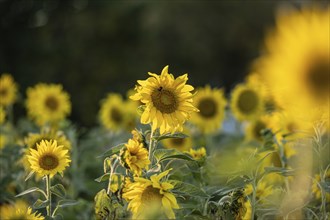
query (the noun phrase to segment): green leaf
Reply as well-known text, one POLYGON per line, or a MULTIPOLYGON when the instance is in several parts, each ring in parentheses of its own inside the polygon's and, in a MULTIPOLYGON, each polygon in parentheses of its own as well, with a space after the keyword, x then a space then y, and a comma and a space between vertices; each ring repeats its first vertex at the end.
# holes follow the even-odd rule
POLYGON ((32 188, 26 190, 22 192, 15 196, 15 197, 19 197, 25 195, 36 191, 40 192, 45 195, 44 190, 43 192, 40 188, 36 187, 32 187, 32 188))
POLYGON ((278 167, 266 167, 264 168, 266 173, 278 173, 284 176, 291 176, 295 174, 295 171, 291 169, 284 168, 278 167))
POLYGON ((186 194, 187 195, 197 197, 195 196, 202 197, 208 197, 208 196, 201 188, 191 184, 175 180, 169 180, 169 184, 170 183, 175 186, 174 187, 173 191, 175 191, 179 194, 180 193, 186 194))
POLYGON ((104 174, 101 176, 95 179, 96 182, 101 182, 109 180, 110 173, 105 173, 107 174, 104 174))
POLYGON ((195 161, 190 155, 183 153, 175 149, 157 149, 154 153, 154 157, 155 157, 158 163, 159 163, 166 160, 171 159, 179 159, 191 161, 195 161))
POLYGON ((26 181, 32 177, 35 172, 33 171, 31 171, 27 176, 24 181, 26 181))
POLYGON ((32 207, 35 209, 39 209, 47 207, 49 204, 49 200, 45 200, 45 201, 38 199, 33 205, 32 207))
POLYGON ((57 206, 60 208, 66 207, 68 206, 72 206, 78 204, 79 202, 75 200, 61 200, 59 201, 57 206))
POLYGON ((176 133, 172 134, 167 134, 159 136, 154 136, 153 139, 159 141, 164 139, 173 138, 185 138, 189 137, 189 136, 182 133, 176 133))
POLYGON ((109 149, 101 155, 97 157, 99 158, 104 157, 108 157, 113 155, 119 153, 121 149, 125 146, 125 143, 121 143, 121 144, 115 146, 109 149))
POLYGON ((107 194, 105 189, 103 189, 97 193, 94 199, 95 203, 95 205, 94 207, 97 218, 95 219, 104 219, 104 217, 108 216, 109 212, 111 209, 111 200, 109 196, 107 194))
POLYGON ((57 184, 53 186, 50 189, 51 193, 52 193, 59 197, 64 198, 65 198, 66 194, 66 191, 63 185, 61 184, 57 184))

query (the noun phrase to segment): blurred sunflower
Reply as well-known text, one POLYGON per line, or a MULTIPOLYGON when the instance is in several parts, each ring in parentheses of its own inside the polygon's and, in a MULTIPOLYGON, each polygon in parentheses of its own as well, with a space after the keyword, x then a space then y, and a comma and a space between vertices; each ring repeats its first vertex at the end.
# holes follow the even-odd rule
POLYGON ((267 86, 262 78, 259 73, 253 72, 249 74, 248 75, 245 79, 246 83, 251 86, 258 90, 261 96, 264 103, 264 111, 267 113, 271 113, 280 110, 280 108, 278 104, 276 102, 272 94, 267 87, 267 86))
POLYGON ((53 129, 44 129, 39 133, 29 133, 27 137, 24 140, 25 143, 29 149, 31 148, 37 150, 37 146, 41 143, 42 140, 46 140, 48 141, 52 140, 56 140, 58 145, 64 146, 62 147, 65 149, 70 150, 71 148, 71 142, 70 142, 62 131, 58 131, 53 129))
POLYGON ((175 214, 172 209, 179 209, 175 196, 169 191, 175 187, 167 181, 161 181, 161 179, 167 175, 170 170, 167 170, 157 175, 151 175, 150 180, 144 178, 134 177, 134 182, 127 182, 125 191, 123 194, 123 198, 129 203, 128 208, 133 214, 133 219, 153 218, 155 216, 159 217, 160 214, 164 213, 170 219, 175 219, 175 214))
POLYGON ((270 129, 275 133, 278 140, 282 140, 284 138, 288 140, 290 140, 295 139, 299 137, 304 137, 306 134, 303 132, 308 128, 308 124, 304 121, 298 120, 293 114, 288 111, 276 111, 278 112, 273 112, 270 117, 269 126, 270 129))
POLYGON ((269 128, 270 120, 270 116, 266 115, 263 116, 253 121, 251 121, 246 125, 245 130, 246 135, 245 135, 247 140, 249 141, 253 140, 261 142, 263 141, 263 137, 262 132, 263 130, 269 128))
POLYGON ((10 74, 5 73, 0 76, 0 105, 2 106, 6 106, 10 105, 14 103, 17 97, 17 89, 18 91, 17 85, 14 80, 10 74))
POLYGON ((99 113, 99 119, 102 125, 109 130, 113 130, 117 131, 123 129, 130 130, 135 127, 136 111, 136 107, 135 103, 128 101, 124 101, 121 95, 113 93, 109 93, 105 99, 101 103, 101 107, 99 113))
POLYGON ((243 84, 244 83, 236 85, 231 94, 231 99, 230 104, 231 110, 233 114, 237 119, 241 121, 244 120, 254 120, 260 117, 264 112, 264 105, 263 94, 261 94, 262 91, 255 87, 250 84, 245 83, 243 84))
POLYGON ((329 120, 329 94, 330 84, 329 29, 330 24, 329 17, 329 7, 323 8, 311 7, 313 8, 305 8, 300 11, 283 12, 277 17, 275 30, 270 33, 266 40, 265 46, 266 54, 256 61, 255 66, 256 71, 260 73, 271 91, 276 101, 284 109, 294 113, 293 116, 300 120, 307 122, 314 122, 320 120, 322 115, 327 114, 326 120, 329 120))
MULTIPOLYGON (((265 181, 262 180, 257 183, 256 196, 257 200, 263 201, 267 197, 271 195, 273 190, 273 188, 274 186, 266 181, 265 181)), ((253 189, 252 184, 247 184, 244 191, 247 196, 252 194, 253 193, 253 189)))
POLYGON ((44 220, 44 218, 39 212, 39 214, 36 212, 32 213, 32 209, 22 200, 18 200, 15 204, 11 205, 12 204, 2 204, 0 207, 0 219, 3 220, 22 220, 26 219, 31 220, 44 220))
POLYGON ((62 85, 39 83, 35 87, 27 89, 27 96, 26 105, 29 117, 34 120, 37 124, 41 126, 47 124, 45 123, 55 124, 64 119, 71 111, 71 105, 69 95, 63 90, 62 85))
POLYGON ((176 149, 182 152, 187 151, 192 148, 193 144, 193 142, 190 136, 191 135, 188 129, 184 128, 183 133, 187 135, 189 137, 183 138, 172 138, 164 139, 162 142, 164 147, 168 149, 176 149))
POLYGON ((248 220, 252 219, 251 214, 252 216, 252 208, 250 200, 247 199, 244 203, 243 206, 243 208, 245 211, 242 219, 247 220, 248 220))
POLYGON ((42 140, 40 144, 37 144, 37 150, 30 148, 30 155, 28 155, 28 160, 33 171, 42 176, 49 175, 52 177, 57 173, 63 175, 63 171, 64 171, 71 161, 68 154, 68 150, 64 149, 63 150, 63 146, 58 146, 56 140, 46 141, 42 140))
POLYGON ((168 73, 168 66, 165 66, 160 75, 149 72, 150 77, 146 80, 139 80, 137 81, 139 85, 135 87, 136 93, 129 97, 134 100, 139 101, 145 104, 145 108, 141 116, 141 123, 146 124, 152 123, 152 130, 155 131, 158 127, 161 135, 168 132, 182 131, 184 122, 189 119, 191 112, 196 112, 199 110, 193 106, 192 92, 194 88, 186 83, 188 79, 187 73, 176 78, 171 74, 168 73))
POLYGON ((193 113, 191 119, 192 123, 196 124, 202 132, 207 133, 211 133, 221 128, 223 120, 225 116, 225 109, 227 102, 224 96, 224 90, 215 88, 212 90, 210 86, 206 86, 203 88, 199 88, 196 94, 193 99, 196 106, 199 110, 199 112, 193 113))
POLYGON ((126 146, 122 149, 120 154, 122 159, 122 162, 126 168, 127 168, 133 173, 139 177, 142 173, 142 169, 147 169, 149 164, 150 164, 150 160, 148 158, 148 151, 145 147, 144 149, 143 143, 142 143, 137 140, 133 139, 129 139, 127 144, 124 145, 126 146))
POLYGON ((0 125, 4 123, 5 121, 6 113, 3 107, 4 106, 0 106, 0 125))
POLYGON ((206 156, 206 149, 204 147, 200 147, 202 148, 196 149, 196 150, 191 148, 188 152, 195 160, 201 160, 205 158, 206 156))

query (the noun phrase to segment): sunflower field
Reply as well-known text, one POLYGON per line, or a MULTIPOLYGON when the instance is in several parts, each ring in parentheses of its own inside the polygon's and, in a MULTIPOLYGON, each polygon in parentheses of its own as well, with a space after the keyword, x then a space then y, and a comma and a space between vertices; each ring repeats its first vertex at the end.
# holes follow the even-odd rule
POLYGON ((69 118, 74 108, 72 97, 64 85, 56 82, 39 82, 22 91, 14 73, 8 73, 0 68, 0 219, 58 220, 91 219, 99 220, 122 219, 275 219, 330 219, 330 148, 329 144, 330 130, 329 118, 330 112, 330 9, 328 5, 310 4, 298 9, 280 10, 276 15, 275 23, 265 37, 262 49, 258 57, 250 61, 249 74, 227 92, 223 86, 212 83, 197 86, 189 73, 172 72, 172 63, 144 73, 144 78, 137 78, 127 84, 124 94, 109 89, 99 101, 98 112, 91 116, 99 123, 87 129, 69 118), (24 108, 24 114, 16 114, 15 108, 24 108))

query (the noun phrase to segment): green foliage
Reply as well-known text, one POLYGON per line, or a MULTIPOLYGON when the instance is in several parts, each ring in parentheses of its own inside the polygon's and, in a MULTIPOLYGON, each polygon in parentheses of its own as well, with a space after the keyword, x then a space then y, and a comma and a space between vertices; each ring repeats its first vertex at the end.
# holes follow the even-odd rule
POLYGON ((190 161, 194 161, 194 159, 190 156, 188 154, 182 153, 179 151, 175 149, 156 149, 154 153, 154 157, 156 158, 157 162, 158 163, 162 162, 166 160, 174 159, 178 159, 190 161))

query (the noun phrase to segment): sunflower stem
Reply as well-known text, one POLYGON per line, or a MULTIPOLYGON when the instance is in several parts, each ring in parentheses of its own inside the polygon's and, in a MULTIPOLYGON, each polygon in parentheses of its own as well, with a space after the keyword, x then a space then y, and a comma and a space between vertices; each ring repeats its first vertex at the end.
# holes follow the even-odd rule
POLYGON ((149 145, 149 159, 151 163, 152 166, 153 163, 152 162, 153 160, 152 155, 154 148, 154 146, 156 142, 153 138, 154 132, 151 128, 151 131, 149 145))
POLYGON ((51 194, 50 189, 51 185, 50 176, 48 175, 46 175, 46 190, 47 200, 49 201, 49 205, 47 207, 47 216, 51 216, 51 194))
POLYGON ((108 185, 107 189, 107 193, 110 197, 111 189, 111 181, 112 181, 111 179, 112 175, 116 168, 116 166, 118 162, 119 161, 117 157, 116 158, 113 164, 110 169, 110 172, 108 185))
POLYGON ((255 220, 254 219, 256 204, 256 192, 257 188, 256 184, 257 186, 256 181, 256 174, 253 178, 252 185, 253 188, 251 202, 251 220, 255 220))

